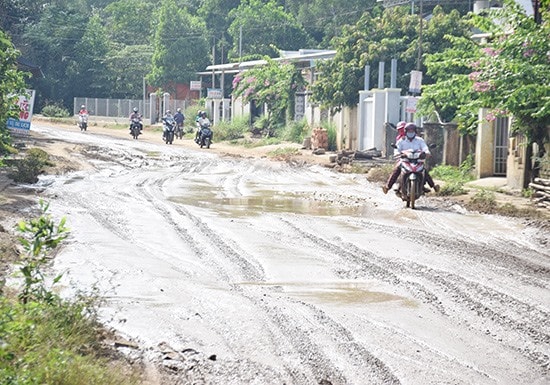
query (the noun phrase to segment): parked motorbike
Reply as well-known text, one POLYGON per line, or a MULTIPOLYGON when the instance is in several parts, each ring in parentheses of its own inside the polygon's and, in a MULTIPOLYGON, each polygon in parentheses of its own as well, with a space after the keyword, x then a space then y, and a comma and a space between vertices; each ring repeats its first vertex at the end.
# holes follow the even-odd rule
POLYGON ((212 132, 210 123, 207 123, 200 126, 199 134, 197 140, 196 140, 200 147, 201 148, 205 147, 209 149, 212 141, 213 132, 212 132))
POLYGON ((79 126, 82 132, 87 130, 88 120, 88 114, 80 114, 79 117, 79 126))
POLYGON ((176 127, 176 123, 173 118, 163 118, 163 138, 166 144, 172 144, 174 139, 176 127))
POLYGON ((141 133, 140 126, 140 120, 136 118, 134 118, 131 123, 130 132, 132 136, 134 139, 138 139, 138 137, 141 133))

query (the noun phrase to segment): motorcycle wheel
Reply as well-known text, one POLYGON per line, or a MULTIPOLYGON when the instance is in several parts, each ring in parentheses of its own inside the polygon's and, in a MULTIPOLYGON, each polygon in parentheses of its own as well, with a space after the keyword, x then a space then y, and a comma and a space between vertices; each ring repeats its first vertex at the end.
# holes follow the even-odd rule
POLYGON ((205 145, 208 150, 210 148, 210 144, 211 144, 210 138, 206 138, 205 141, 205 145))
POLYGON ((416 180, 412 179, 410 179, 410 183, 409 200, 411 209, 415 209, 416 193, 416 180))

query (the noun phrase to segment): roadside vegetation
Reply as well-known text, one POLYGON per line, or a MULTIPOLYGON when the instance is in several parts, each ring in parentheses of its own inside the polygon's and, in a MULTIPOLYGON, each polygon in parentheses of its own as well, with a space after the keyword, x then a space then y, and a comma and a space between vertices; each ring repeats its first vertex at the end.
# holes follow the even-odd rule
POLYGON ((97 310, 100 300, 98 296, 81 294, 70 300, 63 299, 54 292, 54 286, 62 279, 61 275, 54 277, 49 286, 45 273, 54 252, 68 236, 69 231, 63 218, 59 223, 55 223, 47 212, 49 205, 41 200, 40 205, 41 214, 37 218, 19 222, 18 227, 21 247, 24 251, 16 265, 18 267, 16 277, 21 284, 20 289, 4 286, 0 286, 0 383, 14 385, 55 384, 60 385, 127 385, 138 384, 139 376, 127 366, 122 358, 116 359, 114 352, 108 349, 102 342, 106 333, 97 320, 97 310))

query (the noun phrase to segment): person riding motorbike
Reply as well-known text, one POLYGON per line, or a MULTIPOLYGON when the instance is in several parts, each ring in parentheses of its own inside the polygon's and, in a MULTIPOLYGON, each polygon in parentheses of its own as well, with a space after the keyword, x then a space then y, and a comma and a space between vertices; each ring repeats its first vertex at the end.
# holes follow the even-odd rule
POLYGON ((169 128, 168 126, 172 126, 175 122, 174 117, 171 113, 171 110, 166 110, 165 114, 162 118, 163 123, 163 141, 166 137, 166 132, 167 132, 169 128))
POLYGON ((176 122, 178 125, 178 127, 183 127, 185 119, 185 117, 183 113, 182 112, 181 108, 177 108, 177 112, 175 113, 173 117, 176 122))
POLYGON ((195 138, 195 143, 199 143, 200 132, 202 127, 206 125, 208 126, 212 125, 210 121, 207 117, 206 111, 200 111, 200 115, 196 121, 197 121, 197 130, 195 138))
POLYGON ((396 126, 397 132, 395 143, 396 143, 401 139, 405 137, 405 127, 407 123, 404 121, 399 121, 396 126))
POLYGON ((85 106, 86 105, 81 105, 79 112, 78 111, 79 116, 89 115, 87 114, 89 114, 85 106))
MULTIPOLYGON (((405 151, 422 151, 427 157, 431 155, 429 148, 423 139, 417 136, 417 126, 413 123, 407 123, 404 128, 405 137, 400 139, 396 144, 395 154, 397 155, 402 153, 405 151)), ((382 187, 384 194, 387 194, 399 177, 401 171, 400 168, 400 163, 398 160, 386 184, 382 187)), ((426 168, 424 174, 425 183, 426 183, 437 192, 440 190, 440 186, 435 184, 433 180, 429 174, 426 168)))
POLYGON ((142 116, 139 112, 138 108, 134 106, 132 114, 131 113, 129 117, 130 123, 130 128, 129 126, 130 133, 131 135, 131 130, 132 124, 134 119, 137 119, 139 122, 140 134, 143 128, 142 120, 142 116))

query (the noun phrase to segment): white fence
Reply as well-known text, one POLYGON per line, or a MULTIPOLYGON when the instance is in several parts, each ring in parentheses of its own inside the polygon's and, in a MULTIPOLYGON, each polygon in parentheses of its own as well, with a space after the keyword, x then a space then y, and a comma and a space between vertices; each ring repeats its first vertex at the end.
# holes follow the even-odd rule
MULTIPOLYGON (((99 116, 119 118, 128 118, 134 107, 137 107, 145 119, 151 119, 151 111, 160 111, 168 109, 174 111, 178 108, 185 109, 189 102, 185 100, 181 100, 171 99, 167 100, 168 106, 164 107, 158 106, 151 110, 151 100, 146 101, 134 99, 113 99, 91 98, 75 97, 74 102, 73 113, 77 115, 81 105, 85 105, 90 114, 94 116, 99 116)), ((162 102, 162 99, 157 99, 158 104, 162 102)), ((158 121, 158 116, 152 120, 158 121)))

